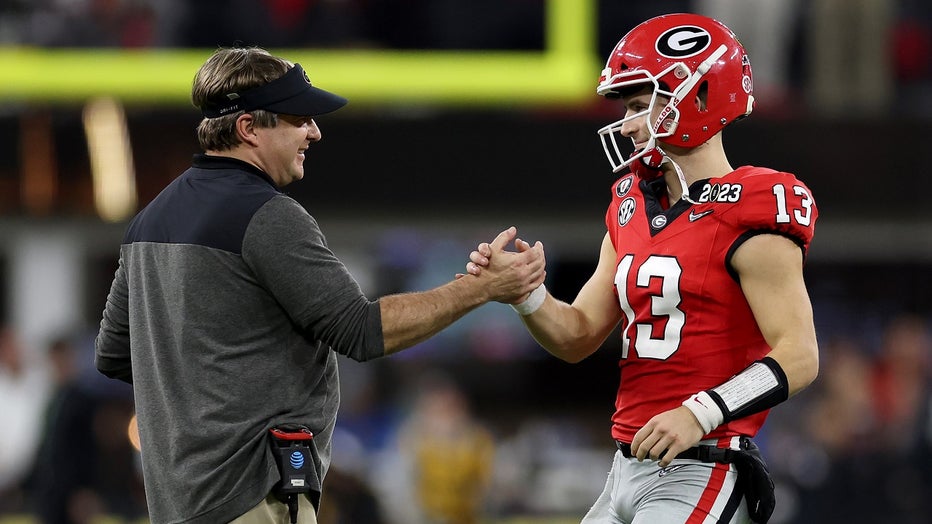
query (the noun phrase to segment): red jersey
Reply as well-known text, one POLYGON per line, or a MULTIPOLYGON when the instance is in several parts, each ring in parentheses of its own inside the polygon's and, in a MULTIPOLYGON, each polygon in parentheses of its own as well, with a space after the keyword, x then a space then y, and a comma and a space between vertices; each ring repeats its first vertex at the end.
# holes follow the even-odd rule
MULTIPOLYGON (((636 433, 652 416, 677 407, 692 394, 721 384, 770 352, 730 265, 731 256, 744 240, 761 233, 783 234, 799 244, 804 254, 810 244, 818 212, 808 188, 791 174, 746 165, 723 177, 698 181, 689 188, 691 197, 698 205, 682 200, 665 210, 666 188, 663 178, 641 183, 632 173, 622 177, 613 184, 613 198, 606 215, 606 224, 616 255, 615 289, 623 314, 621 329, 623 348, 612 433, 615 439, 630 443, 636 433)), ((766 411, 720 425, 707 436, 711 438, 740 435, 754 436, 765 420, 766 411)))

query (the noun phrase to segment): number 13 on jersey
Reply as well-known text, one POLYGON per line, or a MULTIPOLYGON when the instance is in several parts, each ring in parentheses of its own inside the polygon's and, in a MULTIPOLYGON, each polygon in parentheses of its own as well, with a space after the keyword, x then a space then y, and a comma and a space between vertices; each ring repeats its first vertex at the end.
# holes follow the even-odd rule
MULTIPOLYGON (((667 360, 680 349, 682 335, 688 319, 686 312, 691 310, 682 303, 684 296, 701 296, 709 289, 718 289, 734 283, 724 270, 728 260, 708 260, 709 253, 724 253, 733 249, 735 240, 748 230, 757 229, 763 231, 771 229, 778 235, 811 227, 816 214, 813 199, 804 185, 776 183, 771 186, 772 199, 757 200, 761 214, 754 214, 764 220, 755 224, 745 223, 739 219, 729 220, 733 235, 715 233, 704 236, 701 229, 690 232, 695 234, 676 236, 662 243, 665 254, 651 254, 638 265, 640 258, 630 253, 619 258, 614 283, 618 293, 619 304, 626 321, 622 335, 623 347, 622 358, 628 358, 632 343, 639 358, 667 360), (690 294, 683 289, 683 271, 692 271, 692 275, 701 275, 704 283, 690 294), (708 238, 710 242, 725 242, 717 247, 702 246, 702 238, 708 238), (774 218, 768 225, 768 215, 774 218)), ((716 228, 710 220, 690 228, 716 228)), ((739 199, 732 205, 749 204, 739 199)), ((735 290, 735 299, 739 298, 740 290, 735 290)))
MULTIPOLYGON (((800 198, 800 208, 792 209, 792 217, 800 226, 809 226, 811 222, 811 216, 813 201, 809 193, 805 187, 798 185, 793 185, 792 190, 794 195, 800 198)), ((776 199, 776 205, 777 211, 775 217, 777 224, 787 224, 791 222, 791 216, 787 207, 787 193, 784 184, 776 184, 771 188, 776 199)))

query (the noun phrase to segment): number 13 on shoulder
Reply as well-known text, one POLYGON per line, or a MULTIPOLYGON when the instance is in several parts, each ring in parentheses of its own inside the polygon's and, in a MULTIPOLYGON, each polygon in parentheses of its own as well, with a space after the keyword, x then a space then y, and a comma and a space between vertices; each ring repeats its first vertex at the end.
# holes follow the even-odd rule
POLYGON ((777 210, 775 218, 777 224, 789 224, 793 218, 800 226, 809 226, 811 222, 811 216, 813 201, 809 193, 805 187, 798 185, 793 185, 792 190, 794 195, 799 198, 799 208, 792 208, 792 216, 789 212, 787 200, 787 192, 784 184, 776 184, 772 187, 772 191, 775 197, 777 210))

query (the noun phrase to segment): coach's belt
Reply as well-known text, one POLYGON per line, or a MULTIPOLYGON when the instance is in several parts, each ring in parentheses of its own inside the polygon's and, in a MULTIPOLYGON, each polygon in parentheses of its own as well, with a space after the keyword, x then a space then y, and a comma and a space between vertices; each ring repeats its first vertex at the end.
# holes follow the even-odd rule
MULTIPOLYGON (((714 446, 695 446, 697 447, 687 449, 675 457, 681 459, 701 460, 703 462, 720 462, 729 463, 733 461, 732 456, 733 450, 722 448, 717 448, 714 446)), ((631 450, 631 444, 616 440, 615 444, 623 457, 628 458, 635 457, 631 450)), ((748 437, 740 437, 745 440, 748 437)))

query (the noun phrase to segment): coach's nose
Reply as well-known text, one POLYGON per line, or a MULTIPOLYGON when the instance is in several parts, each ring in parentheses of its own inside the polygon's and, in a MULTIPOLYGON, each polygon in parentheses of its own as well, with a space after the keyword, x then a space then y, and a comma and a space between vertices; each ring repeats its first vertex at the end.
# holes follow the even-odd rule
POLYGON ((322 133, 317 123, 312 119, 308 125, 308 140, 311 142, 319 142, 322 138, 322 133))

